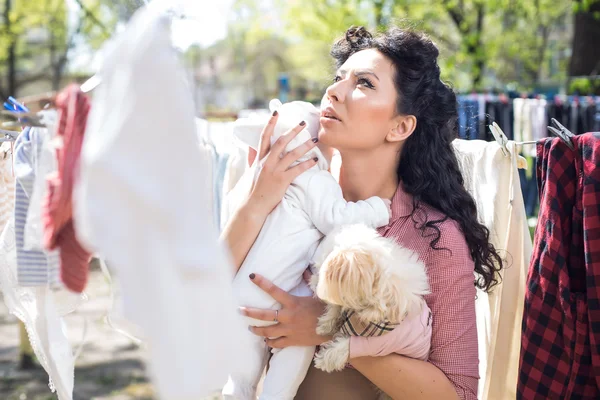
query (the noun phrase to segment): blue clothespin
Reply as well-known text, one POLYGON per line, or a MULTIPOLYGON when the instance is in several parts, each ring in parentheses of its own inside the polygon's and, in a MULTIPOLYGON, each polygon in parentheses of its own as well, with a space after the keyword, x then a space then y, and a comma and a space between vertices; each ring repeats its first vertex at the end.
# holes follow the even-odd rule
POLYGON ((29 112, 29 109, 24 105, 19 102, 14 98, 11 96, 9 96, 8 100, 14 105, 16 110, 20 112, 29 112))

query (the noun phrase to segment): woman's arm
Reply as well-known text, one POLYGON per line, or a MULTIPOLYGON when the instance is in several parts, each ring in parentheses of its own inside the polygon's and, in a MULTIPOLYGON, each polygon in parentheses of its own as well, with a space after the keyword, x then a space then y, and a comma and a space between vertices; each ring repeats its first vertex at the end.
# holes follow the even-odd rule
POLYGON ((221 238, 227 243, 236 274, 257 237, 269 213, 249 199, 247 199, 238 210, 234 213, 222 232, 221 238))
POLYGON ((280 137, 271 148, 270 141, 277 119, 277 113, 274 113, 261 133, 261 137, 258 154, 255 161, 255 167, 260 167, 260 172, 251 190, 248 198, 234 214, 225 227, 220 238, 225 241, 229 247, 236 274, 260 231, 268 215, 277 205, 281 200, 291 182, 302 173, 316 164, 316 160, 312 159, 290 168, 292 164, 316 145, 311 139, 282 157, 281 155, 287 145, 305 126, 302 122, 296 127, 280 137))
POLYGON ((398 355, 394 354, 382 357, 359 357, 351 360, 351 365, 361 373, 380 389, 394 399, 416 399, 425 400, 430 399, 441 400, 450 399, 454 400, 459 398, 451 382, 442 371, 430 363, 398 355))

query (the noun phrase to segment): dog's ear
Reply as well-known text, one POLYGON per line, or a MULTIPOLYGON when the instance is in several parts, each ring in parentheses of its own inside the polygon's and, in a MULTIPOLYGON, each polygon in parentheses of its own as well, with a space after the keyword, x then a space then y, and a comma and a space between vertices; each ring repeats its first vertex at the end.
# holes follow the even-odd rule
POLYGON ((376 294, 374 284, 380 279, 375 275, 379 272, 373 266, 374 262, 373 256, 369 253, 350 248, 333 249, 319 269, 319 279, 316 292, 317 296, 326 302, 341 306, 347 309, 360 310, 368 306, 376 294))

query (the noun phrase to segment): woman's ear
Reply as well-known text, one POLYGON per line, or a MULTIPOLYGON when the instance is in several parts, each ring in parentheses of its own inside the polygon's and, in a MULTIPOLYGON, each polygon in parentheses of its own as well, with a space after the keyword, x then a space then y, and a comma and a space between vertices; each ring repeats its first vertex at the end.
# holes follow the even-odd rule
POLYGON ((398 115, 393 121, 394 125, 386 137, 387 142, 398 142, 405 141, 414 131, 416 127, 417 121, 416 117, 413 115, 398 115))

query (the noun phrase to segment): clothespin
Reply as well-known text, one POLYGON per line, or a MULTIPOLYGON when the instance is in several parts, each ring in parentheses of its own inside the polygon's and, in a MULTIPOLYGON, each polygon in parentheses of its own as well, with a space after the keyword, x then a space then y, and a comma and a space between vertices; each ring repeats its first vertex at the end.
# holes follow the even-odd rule
POLYGON ((552 117, 551 122, 553 126, 548 126, 548 129, 553 135, 562 139, 571 150, 575 150, 571 140, 575 135, 565 127, 552 117))
POLYGON ((95 74, 85 82, 82 84, 80 88, 83 93, 88 93, 95 89, 101 82, 101 77, 97 74, 95 74))
POLYGON ((511 154, 510 153, 507 148, 508 139, 496 122, 493 122, 489 127, 490 130, 496 141, 500 146, 502 151, 505 156, 509 156, 511 154))
POLYGON ((5 109, 9 111, 25 112, 29 112, 29 109, 23 104, 17 101, 14 97, 10 96, 8 98, 8 102, 5 102, 4 105, 5 109))

